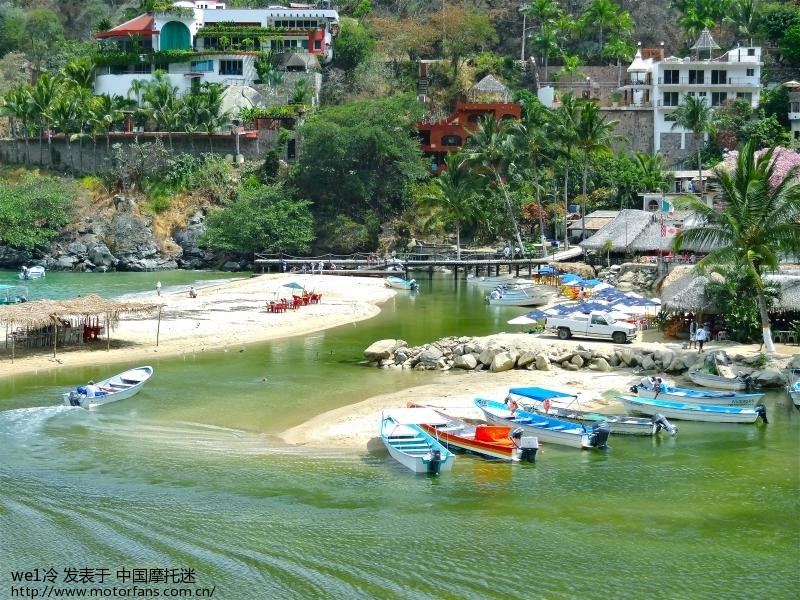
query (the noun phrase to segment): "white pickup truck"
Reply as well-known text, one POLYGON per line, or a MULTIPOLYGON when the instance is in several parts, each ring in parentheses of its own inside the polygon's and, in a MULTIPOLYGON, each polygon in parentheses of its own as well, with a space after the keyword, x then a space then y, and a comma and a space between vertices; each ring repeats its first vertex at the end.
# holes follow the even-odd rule
POLYGON ((576 312, 570 315, 561 317, 548 317, 545 322, 545 330, 556 333, 560 339, 567 340, 574 336, 592 338, 609 339, 619 344, 631 341, 636 338, 638 332, 636 325, 616 320, 605 312, 592 312, 588 314, 576 312))

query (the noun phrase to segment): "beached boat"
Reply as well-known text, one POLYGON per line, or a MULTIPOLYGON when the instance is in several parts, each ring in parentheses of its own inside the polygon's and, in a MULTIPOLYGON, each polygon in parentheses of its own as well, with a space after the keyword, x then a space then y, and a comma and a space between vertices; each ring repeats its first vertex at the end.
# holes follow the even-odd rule
POLYGON ((607 424, 602 423, 592 428, 550 417, 539 415, 516 406, 476 397, 475 404, 483 413, 489 423, 523 428, 527 432, 536 436, 542 442, 547 442, 579 448, 602 448, 606 446, 609 430, 607 424))
POLYGON ((663 428, 673 435, 677 434, 677 428, 670 424, 664 417, 659 415, 647 418, 600 413, 592 411, 583 411, 571 405, 579 400, 577 394, 570 394, 538 387, 527 387, 523 388, 510 388, 509 397, 526 410, 542 415, 588 426, 594 426, 606 421, 612 434, 649 436, 657 433, 663 428), (567 401, 567 406, 556 404, 567 401))
POLYGON ((415 290, 418 288, 418 284, 415 279, 408 280, 401 277, 395 276, 389 276, 385 278, 385 285, 390 288, 406 290, 415 290))
POLYGON ((436 475, 443 471, 451 471, 455 456, 437 440, 421 428, 417 421, 426 418, 417 413, 413 412, 419 409, 406 408, 388 410, 381 413, 379 428, 381 438, 389 453, 394 459, 414 472, 436 475))
POLYGON ((475 285, 478 287, 493 288, 502 285, 511 283, 515 280, 515 276, 512 274, 507 274, 488 277, 471 275, 473 274, 468 274, 466 279, 467 283, 475 285))
POLYGON ((629 411, 648 415, 661 414, 671 419, 726 423, 753 423, 759 416, 767 424, 766 408, 762 403, 753 407, 719 406, 714 405, 677 402, 626 395, 616 396, 629 411))
POLYGON ((64 404, 70 406, 79 406, 85 408, 91 408, 128 398, 138 393, 153 374, 153 368, 149 366, 143 366, 128 370, 98 382, 80 386, 63 394, 64 404))
POLYGON ((556 294, 557 290, 550 286, 538 285, 524 287, 511 289, 496 289, 485 298, 490 305, 523 306, 532 306, 541 305, 549 303, 556 294))
POLYGON ((44 278, 46 273, 45 269, 42 265, 37 265, 28 268, 24 266, 18 275, 19 279, 29 280, 34 279, 44 278))
MULTIPOLYGON (((448 449, 471 453, 487 458, 515 461, 535 462, 538 446, 538 439, 534 436, 525 436, 522 428, 503 425, 474 425, 429 408, 434 415, 429 422, 420 423, 420 427, 440 441, 448 449)), ((409 402, 409 408, 420 408, 417 404, 409 402)))
POLYGON ((713 367, 717 373, 705 370, 706 369, 687 372, 687 377, 694 383, 701 386, 731 391, 749 391, 754 388, 754 383, 749 375, 738 375, 731 367, 719 363, 715 358, 713 367))
POLYGON ((791 375, 790 380, 787 386, 787 391, 793 403, 796 407, 800 408, 800 369, 794 368, 791 371, 791 375))
POLYGON ((650 388, 646 388, 639 384, 630 388, 631 392, 643 398, 648 398, 679 402, 685 402, 697 404, 711 404, 721 406, 744 406, 753 407, 763 397, 764 393, 743 393, 731 391, 699 390, 666 385, 662 383, 660 391, 650 388))

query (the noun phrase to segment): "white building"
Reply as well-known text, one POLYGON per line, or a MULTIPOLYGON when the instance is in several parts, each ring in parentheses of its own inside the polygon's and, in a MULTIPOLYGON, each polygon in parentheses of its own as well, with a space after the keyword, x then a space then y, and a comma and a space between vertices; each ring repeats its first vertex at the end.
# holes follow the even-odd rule
POLYGON ((148 81, 157 68, 165 71, 180 95, 202 82, 220 83, 224 85, 249 85, 259 79, 256 63, 263 58, 263 51, 271 50, 285 69, 313 70, 319 59, 326 63, 332 60, 334 39, 340 29, 338 11, 328 8, 329 0, 323 0, 322 9, 303 4, 292 4, 259 9, 227 9, 225 3, 212 0, 186 0, 174 3, 172 9, 141 15, 107 31, 95 34, 103 46, 96 73, 95 94, 128 95, 134 80, 148 81))
POLYGON ((790 124, 791 137, 794 140, 800 141, 800 82, 793 81, 782 84, 787 88, 789 97, 789 112, 788 117, 790 124))
POLYGON ((623 89, 628 97, 628 104, 637 107, 648 107, 653 109, 653 152, 661 151, 669 162, 674 162, 677 156, 685 157, 695 150, 692 132, 672 125, 671 115, 688 95, 703 98, 711 107, 718 108, 735 100, 746 100, 755 110, 760 102, 761 47, 737 47, 717 57, 700 58, 718 48, 706 29, 695 47, 696 55, 683 58, 663 56, 663 49, 639 49, 632 63, 628 68, 629 82, 623 89))

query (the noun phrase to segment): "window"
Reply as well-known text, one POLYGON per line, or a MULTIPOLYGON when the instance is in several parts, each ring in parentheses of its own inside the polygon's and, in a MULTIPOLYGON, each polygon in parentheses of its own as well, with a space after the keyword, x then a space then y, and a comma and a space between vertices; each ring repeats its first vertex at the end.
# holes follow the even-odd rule
POLYGON ((800 102, 796 101, 792 102, 790 102, 790 110, 789 112, 795 113, 800 112, 800 102))
POLYGON ((664 84, 675 84, 679 83, 679 70, 664 70, 664 84))
POLYGON ((317 51, 321 50, 321 40, 319 39, 315 39, 314 42, 314 50, 318 50, 317 51))
POLYGON ((694 85, 704 84, 704 70, 689 70, 689 84, 694 85))
POLYGON ((745 100, 750 103, 752 104, 752 93, 750 92, 737 92, 736 96, 737 100, 742 99, 740 100, 745 100))
POLYGON ((678 92, 663 92, 663 106, 678 106, 678 102, 679 96, 678 92))
POLYGON ((711 99, 711 105, 716 107, 722 105, 726 102, 727 98, 727 92, 712 92, 711 99))
POLYGON ((718 84, 728 84, 727 77, 727 70, 711 70, 711 85, 718 84))
POLYGON ((192 61, 191 64, 190 70, 194 72, 211 72, 214 70, 213 65, 213 60, 205 60, 203 61, 192 61))
POLYGON ((442 145, 447 146, 461 146, 462 140, 460 136, 456 135, 448 135, 442 137, 441 141, 442 145))
POLYGON ((243 71, 243 67, 242 60, 220 60, 220 65, 219 74, 224 75, 242 75, 243 71))
POLYGON ((746 69, 746 76, 749 77, 754 77, 755 73, 755 69, 753 68, 750 68, 746 69))
POLYGON ((747 55, 750 56, 755 56, 755 48, 748 48, 747 51, 747 55))

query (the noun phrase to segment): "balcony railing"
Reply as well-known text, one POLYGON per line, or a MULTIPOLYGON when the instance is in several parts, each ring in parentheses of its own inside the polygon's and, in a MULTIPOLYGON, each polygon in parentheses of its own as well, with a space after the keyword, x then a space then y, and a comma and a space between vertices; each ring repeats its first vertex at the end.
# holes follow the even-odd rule
POLYGON ((688 77, 680 77, 677 81, 673 79, 665 82, 663 77, 658 77, 658 84, 665 86, 673 85, 707 87, 724 86, 756 87, 760 84, 757 78, 753 76, 749 77, 729 77, 721 81, 714 82, 709 79, 701 81, 692 80, 688 77))

